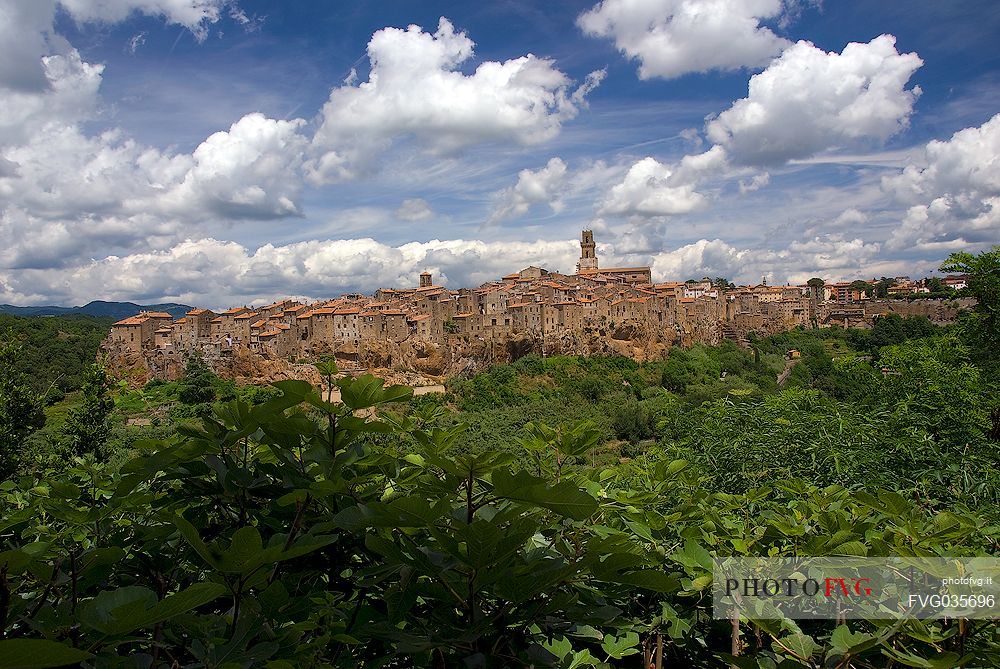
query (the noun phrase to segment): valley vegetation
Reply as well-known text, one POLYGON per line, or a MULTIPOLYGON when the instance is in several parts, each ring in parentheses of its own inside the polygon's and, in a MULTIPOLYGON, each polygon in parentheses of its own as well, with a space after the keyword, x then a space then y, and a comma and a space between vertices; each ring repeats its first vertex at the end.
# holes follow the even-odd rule
POLYGON ((748 351, 729 343, 673 351, 667 361, 639 364, 624 358, 527 357, 448 384, 446 394, 413 397, 411 389, 340 375, 333 361, 318 362, 322 386, 287 380, 267 388, 235 387, 192 357, 183 379, 131 390, 96 363, 60 377, 43 377, 29 362, 59 337, 25 339, 25 322, 6 332, 0 351, 0 667, 644 667, 836 668, 1000 666, 1000 624, 986 620, 828 621, 714 620, 711 593, 713 556, 1000 556, 1000 376, 996 351, 1000 349, 1000 247, 981 255, 954 254, 943 269, 967 273, 979 306, 954 326, 938 328, 923 320, 882 317, 872 330, 799 330, 751 341, 748 351))

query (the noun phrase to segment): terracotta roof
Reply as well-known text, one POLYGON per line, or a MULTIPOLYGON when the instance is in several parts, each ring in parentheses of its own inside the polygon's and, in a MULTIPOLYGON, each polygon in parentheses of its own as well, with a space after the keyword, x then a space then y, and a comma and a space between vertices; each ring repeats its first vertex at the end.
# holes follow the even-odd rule
POLYGON ((297 305, 284 309, 285 313, 291 312, 295 312, 300 311, 307 308, 305 305, 297 305))
POLYGON ((199 308, 195 308, 187 312, 186 311, 187 315, 195 316, 199 316, 211 313, 209 310, 199 308))
POLYGON ((239 314, 248 310, 244 307, 235 307, 223 311, 222 314, 239 314))
POLYGON ((422 321, 430 318, 430 315, 425 314, 423 315, 412 316, 408 319, 414 322, 420 322, 422 321))
POLYGON ((290 330, 290 325, 289 325, 285 323, 278 323, 277 326, 278 329, 283 331, 288 330, 290 330))
POLYGON ((268 323, 267 319, 261 319, 251 324, 251 327, 255 328, 259 328, 262 327, 268 323))
POLYGON ((140 315, 133 316, 119 321, 113 324, 115 326, 135 326, 140 325, 149 319, 144 315, 140 314, 140 315))
POLYGON ((388 309, 381 312, 385 315, 390 315, 395 316, 400 315, 404 315, 404 311, 397 309, 388 309))
POLYGON ((187 318, 183 317, 173 322, 175 323, 172 324, 177 325, 182 325, 187 323, 187 318))
POLYGON ((222 319, 221 317, 217 317, 213 319, 209 322, 214 324, 216 323, 220 324, 222 323, 222 319))
POLYGON ((357 307, 343 307, 335 310, 334 313, 336 315, 351 315, 360 313, 361 309, 357 307))
POLYGON ((297 316, 298 321, 299 320, 305 320, 311 318, 314 313, 315 312, 311 310, 297 316))
POLYGON ((695 302, 695 298, 680 298, 678 301, 681 303, 693 303, 695 302))
POLYGON ((173 318, 171 314, 164 312, 145 312, 145 315, 150 318, 154 318, 158 319, 167 318, 171 319, 173 318))
POLYGON ((264 332, 258 334, 258 338, 272 337, 280 334, 280 330, 272 330, 264 332))
POLYGON ((172 329, 168 327, 163 327, 156 330, 154 334, 172 334, 172 329))
POLYGON ((312 310, 312 315, 331 315, 335 313, 336 309, 332 307, 325 307, 319 308, 312 310))
POLYGON ((255 318, 258 316, 257 312, 245 312, 240 314, 235 317, 235 320, 243 320, 255 318))

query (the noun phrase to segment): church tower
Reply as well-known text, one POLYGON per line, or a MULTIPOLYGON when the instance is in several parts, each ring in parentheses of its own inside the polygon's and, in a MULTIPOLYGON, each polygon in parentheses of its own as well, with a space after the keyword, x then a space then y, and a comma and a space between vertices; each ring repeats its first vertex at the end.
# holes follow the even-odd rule
POLYGON ((584 270, 594 270, 598 269, 598 260, 596 254, 596 245, 593 238, 593 234, 591 230, 583 230, 581 240, 581 255, 577 267, 577 272, 584 270))

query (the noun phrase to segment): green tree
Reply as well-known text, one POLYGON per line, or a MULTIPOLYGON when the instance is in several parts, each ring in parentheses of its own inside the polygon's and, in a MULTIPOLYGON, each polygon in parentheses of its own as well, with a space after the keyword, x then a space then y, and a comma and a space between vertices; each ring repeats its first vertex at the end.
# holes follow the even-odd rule
POLYGON ((874 292, 871 284, 862 280, 854 280, 850 285, 851 290, 866 294, 870 296, 874 292))
POLYGON ((967 333, 977 348, 995 357, 996 351, 1000 349, 1000 246, 994 246, 992 250, 976 255, 967 252, 953 253, 939 268, 943 272, 968 274, 967 289, 975 298, 977 303, 971 316, 965 323, 967 333))
POLYGON ((96 363, 84 372, 82 388, 83 403, 70 411, 64 430, 72 451, 78 455, 99 453, 106 444, 111 431, 110 416, 114 408, 114 401, 111 394, 113 384, 103 363, 96 363))
POLYGON ((0 337, 0 478, 8 478, 16 469, 25 438, 45 425, 45 416, 42 406, 42 399, 30 386, 27 376, 17 369, 17 364, 21 351, 21 344, 9 333, 0 337))
POLYGON ((184 376, 180 385, 179 400, 184 404, 188 405, 207 404, 212 402, 216 396, 214 386, 218 382, 218 378, 205 362, 201 355, 197 352, 187 357, 184 376))
POLYGON ((882 276, 874 285, 874 296, 878 298, 884 298, 888 297, 888 289, 896 284, 894 279, 882 276))
POLYGON ((813 297, 821 298, 825 295, 823 289, 825 285, 825 281, 821 278, 817 277, 812 277, 805 284, 810 288, 810 292, 813 297))
POLYGON ((949 287, 945 285, 940 277, 932 277, 927 281, 927 286, 931 293, 941 293, 949 291, 949 287))

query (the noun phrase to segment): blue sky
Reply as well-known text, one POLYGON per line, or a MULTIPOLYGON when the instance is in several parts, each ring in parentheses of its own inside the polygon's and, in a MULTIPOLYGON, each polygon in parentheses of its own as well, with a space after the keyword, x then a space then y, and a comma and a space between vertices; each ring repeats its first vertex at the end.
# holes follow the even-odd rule
POLYGON ((650 264, 658 281, 720 275, 747 282, 928 274, 953 250, 982 250, 1000 238, 1000 51, 1000 9, 994 2, 801 2, 794 0, 606 0, 602 2, 263 2, 215 0, 12 0, 0 12, 0 151, 0 302, 79 304, 91 299, 176 300, 216 307, 288 296, 311 298, 411 284, 424 268, 452 288, 481 283, 530 263, 570 272, 581 228, 594 228, 603 264, 650 264))

